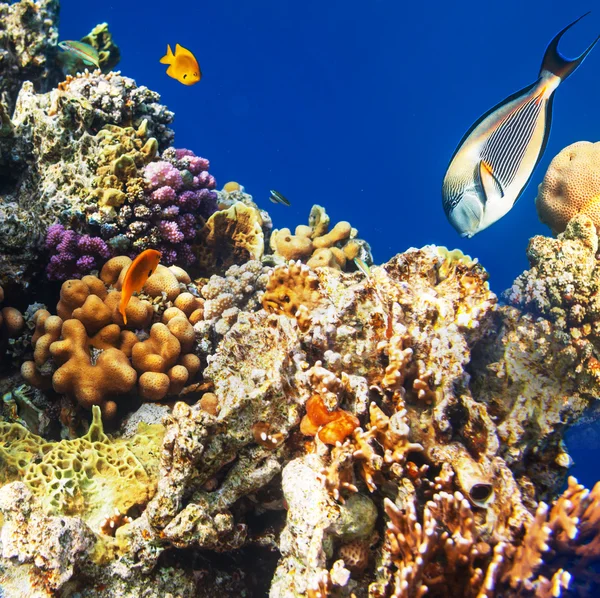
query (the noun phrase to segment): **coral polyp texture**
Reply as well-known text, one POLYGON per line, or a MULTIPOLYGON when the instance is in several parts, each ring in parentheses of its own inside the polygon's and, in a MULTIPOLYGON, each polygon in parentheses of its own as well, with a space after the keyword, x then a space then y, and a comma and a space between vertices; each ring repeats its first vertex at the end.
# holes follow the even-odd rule
MULTIPOLYGON (((85 72, 58 83, 49 62, 56 47, 55 2, 23 0, 1 6, 0 68, 14 75, 0 79, 0 157, 6 166, 0 194, 0 574, 0 596, 50 598, 234 596, 396 598, 464 596, 468 598, 595 596, 600 592, 600 483, 588 490, 569 474, 572 461, 563 439, 568 428, 600 415, 600 276, 593 176, 595 146, 577 145, 553 162, 537 200, 557 238, 535 236, 526 250, 530 265, 499 300, 489 287, 484 266, 459 250, 433 246, 411 249, 375 266, 368 243, 348 221, 332 223, 323 207, 314 205, 306 224, 273 230, 271 218, 237 182, 218 191, 207 160, 188 150, 173 148, 172 113, 159 103, 158 95, 117 73, 85 72), (160 262, 122 308, 133 258, 149 247, 161 251, 160 262)), ((104 72, 116 62, 116 51, 106 27, 98 26, 87 38, 99 51, 104 72)))
POLYGON ((581 141, 564 148, 551 162, 542 182, 539 186, 536 206, 540 220, 549 227, 556 234, 564 231, 570 219, 579 214, 583 214, 591 218, 595 225, 600 231, 600 143, 581 141))

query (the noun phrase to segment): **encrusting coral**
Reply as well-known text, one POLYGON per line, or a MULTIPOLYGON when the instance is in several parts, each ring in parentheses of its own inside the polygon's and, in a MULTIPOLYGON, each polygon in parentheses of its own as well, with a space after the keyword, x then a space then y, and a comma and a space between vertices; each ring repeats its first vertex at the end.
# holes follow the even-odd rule
POLYGON ((551 162, 542 182, 539 186, 536 207, 540 221, 549 226, 554 234, 563 232, 571 219, 578 214, 583 214, 591 218, 596 228, 600 231, 600 143, 581 141, 568 146, 561 151, 551 162))

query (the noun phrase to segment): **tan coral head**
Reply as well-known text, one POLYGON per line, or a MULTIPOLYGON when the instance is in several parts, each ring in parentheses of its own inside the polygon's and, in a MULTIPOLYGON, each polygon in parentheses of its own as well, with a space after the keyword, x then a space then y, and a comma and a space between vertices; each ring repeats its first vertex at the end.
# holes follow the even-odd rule
POLYGON ((600 230, 600 142, 595 143, 581 141, 564 148, 552 161, 544 178, 538 189, 538 195, 536 199, 536 207, 540 221, 550 227, 554 234, 564 232, 567 224, 573 217, 579 214, 585 214, 591 218, 597 230, 600 230))

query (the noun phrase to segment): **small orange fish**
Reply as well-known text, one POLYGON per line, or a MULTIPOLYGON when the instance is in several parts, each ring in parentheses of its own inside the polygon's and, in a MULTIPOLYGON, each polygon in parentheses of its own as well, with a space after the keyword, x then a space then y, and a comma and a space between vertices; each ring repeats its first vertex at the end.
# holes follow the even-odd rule
POLYGON ((147 249, 137 256, 130 265, 125 275, 122 286, 121 293, 121 298, 119 306, 119 310, 123 318, 125 324, 127 324, 126 309, 133 293, 142 289, 147 280, 155 270, 159 263, 161 256, 159 251, 152 249, 147 249))
POLYGON ((192 53, 178 44, 176 44, 175 54, 173 54, 169 44, 167 47, 167 54, 160 59, 161 63, 170 65, 166 72, 171 77, 188 86, 195 84, 201 79, 202 75, 198 62, 192 53))

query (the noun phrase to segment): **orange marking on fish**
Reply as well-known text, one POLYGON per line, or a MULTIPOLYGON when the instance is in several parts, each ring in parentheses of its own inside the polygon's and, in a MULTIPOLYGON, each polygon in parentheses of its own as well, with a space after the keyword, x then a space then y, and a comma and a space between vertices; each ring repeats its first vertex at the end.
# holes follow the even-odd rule
POLYGON ((119 311, 123 318, 125 324, 127 325, 126 308, 132 296, 133 292, 139 292, 158 265, 161 257, 161 253, 153 249, 147 249, 137 256, 130 265, 125 275, 122 286, 121 293, 121 298, 119 306, 119 311))

